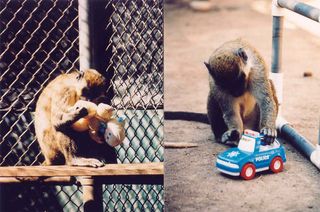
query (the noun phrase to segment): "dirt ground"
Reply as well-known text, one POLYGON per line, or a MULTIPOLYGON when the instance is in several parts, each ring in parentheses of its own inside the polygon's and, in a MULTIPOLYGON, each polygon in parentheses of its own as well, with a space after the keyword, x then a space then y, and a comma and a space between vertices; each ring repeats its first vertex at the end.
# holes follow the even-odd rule
MULTIPOLYGON (((273 174, 269 172, 258 173, 254 180, 248 181, 220 174, 215 167, 216 155, 229 147, 213 142, 213 137, 209 126, 201 123, 182 121, 171 121, 165 120, 165 141, 176 142, 193 142, 199 144, 197 148, 181 149, 165 149, 165 205, 166 211, 320 211, 320 172, 289 144, 283 140, 287 153, 287 161, 284 172, 277 174, 273 174)), ((263 56, 269 65, 271 60, 271 33, 272 19, 270 15, 259 13, 251 7, 254 1, 250 0, 235 1, 231 0, 221 1, 216 0, 214 8, 208 12, 194 12, 185 4, 170 3, 165 5, 165 111, 181 111, 206 112, 206 101, 208 89, 208 75, 202 61, 207 61, 213 50, 225 41, 241 37, 247 40, 255 46, 263 56)), ((320 39, 288 23, 284 32, 283 59, 283 69, 285 73, 284 88, 283 116, 302 134, 313 142, 317 142, 319 118, 320 90, 320 39), (311 71, 314 76, 307 78, 303 77, 304 71, 311 71)))

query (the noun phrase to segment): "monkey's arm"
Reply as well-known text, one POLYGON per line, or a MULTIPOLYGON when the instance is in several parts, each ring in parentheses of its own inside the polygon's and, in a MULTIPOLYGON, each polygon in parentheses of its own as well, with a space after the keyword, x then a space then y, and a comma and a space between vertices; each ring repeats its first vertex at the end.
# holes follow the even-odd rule
POLYGON ((276 119, 278 111, 277 100, 269 80, 259 81, 258 80, 251 86, 253 87, 252 92, 253 96, 255 97, 260 109, 260 131, 264 136, 266 142, 269 143, 273 143, 277 135, 276 126, 276 119))
POLYGON ((100 167, 105 164, 97 159, 93 158, 87 158, 76 156, 77 146, 74 140, 73 140, 67 135, 71 132, 73 132, 71 125, 80 119, 88 115, 88 109, 84 107, 77 106, 73 107, 76 102, 79 98, 77 95, 76 91, 70 88, 65 88, 67 89, 62 89, 61 93, 52 97, 52 103, 51 120, 54 127, 58 131, 55 138, 59 143, 59 147, 61 152, 64 156, 66 164, 76 166, 100 167))
POLYGON ((64 131, 69 129, 73 123, 74 123, 81 118, 82 118, 89 114, 87 109, 83 107, 72 107, 78 98, 77 99, 77 95, 76 91, 68 88, 62 90, 60 94, 52 97, 51 120, 53 125, 56 129, 58 131, 64 131))
POLYGON ((223 114, 223 117, 224 121, 227 126, 228 130, 222 135, 221 140, 222 143, 226 143, 228 141, 234 142, 238 142, 240 138, 243 131, 243 124, 240 113, 240 108, 239 104, 236 103, 234 98, 227 99, 226 97, 224 100, 219 100, 220 104, 220 107, 223 114))

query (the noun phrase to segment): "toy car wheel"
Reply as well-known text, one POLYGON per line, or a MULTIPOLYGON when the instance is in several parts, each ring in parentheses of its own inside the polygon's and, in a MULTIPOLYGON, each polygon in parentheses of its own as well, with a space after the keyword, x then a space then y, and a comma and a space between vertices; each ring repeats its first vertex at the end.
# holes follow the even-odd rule
POLYGON ((272 172, 277 173, 282 171, 283 169, 283 161, 281 157, 277 156, 278 157, 273 158, 272 162, 271 160, 270 168, 272 172))
POLYGON ((246 180, 250 180, 254 178, 256 171, 256 170, 255 166, 251 163, 248 163, 244 165, 241 171, 240 176, 246 180))

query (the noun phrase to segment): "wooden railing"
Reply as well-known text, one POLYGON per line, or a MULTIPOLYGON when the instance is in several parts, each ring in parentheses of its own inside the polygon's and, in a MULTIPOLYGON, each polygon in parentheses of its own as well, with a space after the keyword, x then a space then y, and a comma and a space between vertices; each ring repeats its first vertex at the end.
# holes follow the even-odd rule
POLYGON ((102 202, 102 184, 150 184, 163 185, 163 180, 164 170, 163 163, 137 163, 135 164, 109 164, 99 168, 67 166, 24 166, 0 167, 0 183, 36 183, 65 184, 75 184, 83 186, 83 197, 84 211, 102 211, 103 207, 102 202))

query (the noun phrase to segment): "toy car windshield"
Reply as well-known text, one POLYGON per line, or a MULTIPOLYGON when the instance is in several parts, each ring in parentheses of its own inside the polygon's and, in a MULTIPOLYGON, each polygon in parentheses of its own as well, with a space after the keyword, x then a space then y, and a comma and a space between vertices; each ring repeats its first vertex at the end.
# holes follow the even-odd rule
POLYGON ((243 135, 240 140, 238 146, 239 149, 246 152, 254 152, 256 141, 255 143, 255 138, 245 135, 243 135))

